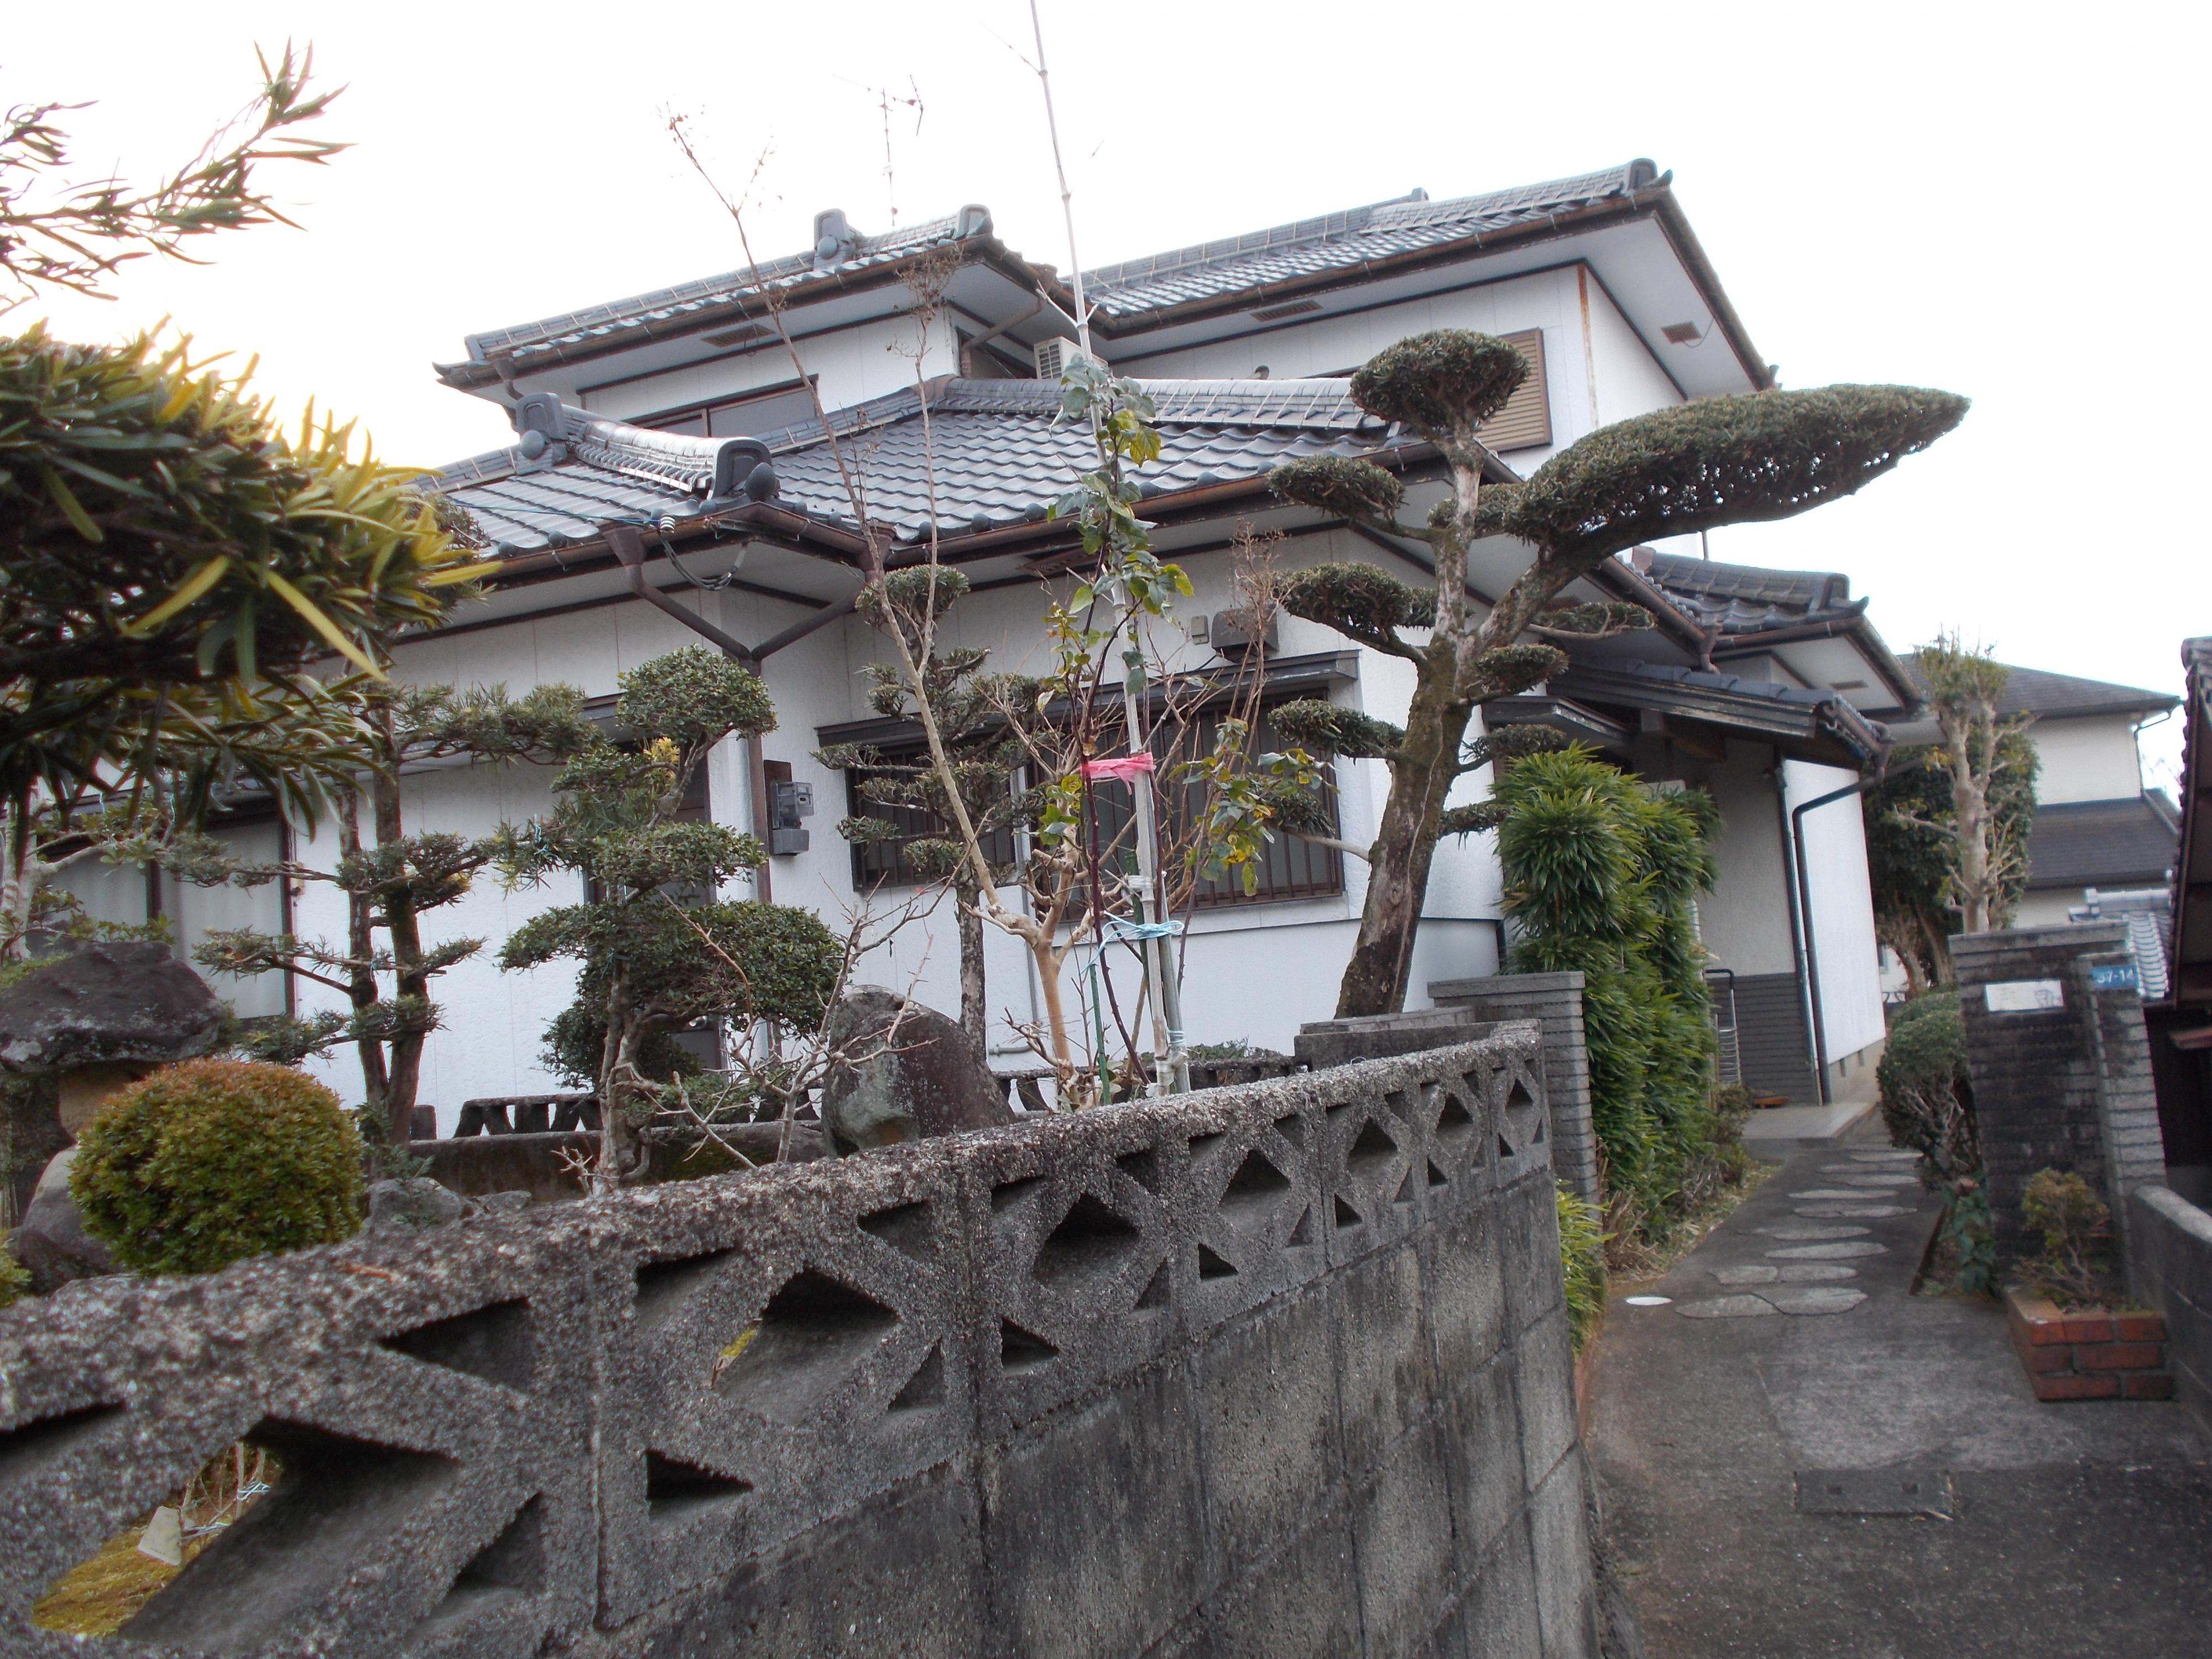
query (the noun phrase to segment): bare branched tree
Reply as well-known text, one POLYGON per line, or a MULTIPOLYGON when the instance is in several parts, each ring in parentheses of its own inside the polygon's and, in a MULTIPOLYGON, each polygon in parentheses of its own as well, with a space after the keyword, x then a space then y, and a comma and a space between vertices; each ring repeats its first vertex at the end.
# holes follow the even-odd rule
MULTIPOLYGON (((1163 970, 1170 965, 1167 854, 1157 816, 1119 808, 1114 789, 1140 770, 1150 775, 1133 790, 1141 801, 1162 769, 1161 726, 1191 728, 1200 688, 1190 684, 1133 701, 1122 696, 1125 651, 1157 660, 1146 633, 1191 586, 1182 568, 1158 557, 1136 512, 1135 471, 1160 453, 1152 403, 1141 386, 1079 357, 1062 382, 1062 417, 1089 427, 1097 460, 1053 510, 1069 521, 1075 543, 1062 572, 1072 590, 1047 604, 1048 668, 1039 676, 995 679, 989 698, 997 727, 1017 749, 1024 784, 1013 817, 1019 879, 1009 884, 1004 856, 994 860, 994 809, 971 802, 975 774, 962 748, 973 701, 944 706, 951 658, 937 655, 937 625, 965 585, 940 562, 932 390, 922 371, 927 337, 958 257, 949 249, 921 252, 901 268, 916 299, 915 371, 927 491, 928 530, 924 546, 898 566, 867 504, 861 448, 840 441, 787 324, 782 292, 761 283, 745 219, 745 196, 729 196, 701 160, 684 117, 670 120, 672 140, 730 216, 769 318, 811 398, 864 550, 862 606, 892 650, 878 705, 909 714, 920 728, 932 778, 928 805, 945 817, 945 877, 984 921, 1020 941, 1033 960, 1044 1012, 1033 1037, 1069 1104, 1104 1098, 1111 1088, 1108 1018, 1128 1078, 1142 1074, 1147 1049, 1156 1067, 1182 1042, 1164 1007, 1163 970), (1061 988, 1067 958, 1087 945, 1094 961, 1088 1040, 1078 1050, 1061 988), (1126 1010, 1103 959, 1120 943, 1135 947, 1146 966, 1146 986, 1126 1010), (1133 853, 1154 842, 1148 881, 1138 878, 1133 853)), ((1188 869, 1248 861, 1279 808, 1267 790, 1237 787, 1249 720, 1221 722, 1231 742, 1216 744, 1204 761, 1168 754, 1175 783, 1197 778, 1206 807, 1187 820, 1207 850, 1186 849, 1188 869)), ((1273 757, 1278 777, 1315 783, 1310 761, 1298 752, 1273 757)))

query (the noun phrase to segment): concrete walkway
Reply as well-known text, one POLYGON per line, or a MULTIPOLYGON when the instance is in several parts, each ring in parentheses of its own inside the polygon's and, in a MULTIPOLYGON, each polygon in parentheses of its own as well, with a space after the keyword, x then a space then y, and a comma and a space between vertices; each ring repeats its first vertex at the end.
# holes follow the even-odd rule
POLYGON ((1743 1206, 1656 1287, 1667 1306, 1631 1307, 1616 1295, 1599 1342, 1589 1436, 1614 1562, 1654 1659, 1960 1659, 2212 1655, 2212 1443, 2182 1406, 2151 1402, 2039 1405, 2032 1396, 1993 1304, 1909 1293, 1941 1206, 1910 1178, 1911 1163, 1887 1156, 1877 1121, 1842 1139, 1802 1146, 1743 1206))

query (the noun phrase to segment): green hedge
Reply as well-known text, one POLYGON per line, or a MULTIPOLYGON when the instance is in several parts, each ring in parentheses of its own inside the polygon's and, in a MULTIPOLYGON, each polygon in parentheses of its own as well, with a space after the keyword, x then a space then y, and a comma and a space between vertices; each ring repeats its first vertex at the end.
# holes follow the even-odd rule
POLYGON ((1712 1110, 1715 1047, 1692 904, 1717 878, 1710 848, 1718 815, 1703 792, 1651 790, 1580 746, 1516 759, 1492 792, 1505 813, 1498 833, 1508 910, 1520 934, 1509 959, 1516 971, 1579 970, 1585 975, 1584 1013, 1594 1127, 1603 1150, 1611 1188, 1634 1189, 1649 1212, 1669 1207, 1691 1164, 1726 1138, 1712 1110))

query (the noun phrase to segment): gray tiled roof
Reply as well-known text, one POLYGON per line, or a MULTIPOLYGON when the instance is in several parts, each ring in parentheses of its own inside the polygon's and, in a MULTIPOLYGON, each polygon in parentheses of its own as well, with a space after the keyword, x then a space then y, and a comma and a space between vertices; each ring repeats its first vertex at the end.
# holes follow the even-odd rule
MULTIPOLYGON (((1086 429, 1060 419, 1058 386, 1040 381, 954 380, 940 383, 929 399, 929 451, 925 450, 920 393, 906 390, 832 415, 847 465, 864 489, 870 519, 891 525, 902 541, 926 538, 933 505, 928 453, 934 452, 934 510, 943 535, 1036 522, 1096 459, 1086 429)), ((443 469, 435 480, 504 553, 561 547, 592 539, 608 519, 647 520, 696 508, 709 492, 719 440, 647 430, 564 408, 565 441, 534 465, 517 448, 496 452, 443 469)), ((1366 453, 1413 444, 1352 404, 1346 380, 1147 382, 1156 398, 1163 455, 1136 475, 1148 497, 1259 477, 1280 461, 1321 453, 1366 453)), ((766 435, 781 487, 777 506, 851 528, 851 505, 822 422, 814 420, 766 435)))
MULTIPOLYGON (((2026 712, 2044 718, 2106 714, 2155 713, 2176 707, 2181 700, 2174 695, 2016 665, 2011 666, 2006 685, 1996 706, 2000 716, 2026 712)), ((1917 666, 1917 653, 1905 653, 1900 660, 1924 696, 1927 687, 1917 666)))
MULTIPOLYGON (((586 308, 468 337, 469 363, 481 363, 495 356, 505 356, 524 368, 545 357, 558 360, 564 348, 605 343, 611 337, 634 333, 641 341, 668 331, 664 326, 769 292, 790 292, 836 281, 894 262, 922 249, 962 242, 963 221, 969 237, 989 236, 993 227, 987 213, 973 210, 878 235, 859 237, 855 253, 830 269, 818 269, 811 251, 586 308)), ((447 377, 466 371, 467 363, 435 365, 447 377)))
POLYGON ((1635 562, 1649 579, 1703 626, 1729 635, 1856 617, 1867 609, 1868 600, 1850 599, 1849 578, 1840 574, 1773 569, 1640 551, 1635 562))
POLYGON ((1577 662, 1549 683, 1552 690, 1578 700, 1662 709, 1718 724, 1814 739, 1831 735, 1861 756, 1873 756, 1887 744, 1887 728, 1859 714, 1841 695, 1675 665, 1628 660, 1625 662, 1577 662))
POLYGON ((1123 317, 1235 294, 1447 244, 1546 219, 1660 182, 1651 162, 1638 161, 1601 172, 1437 203, 1419 194, 1111 265, 1085 273, 1085 298, 1109 318, 1123 317))
POLYGON ((2126 887, 2164 883, 2174 863, 2179 833, 2176 811, 2161 792, 2154 791, 2131 799, 2038 805, 2029 839, 2030 888, 2126 887))

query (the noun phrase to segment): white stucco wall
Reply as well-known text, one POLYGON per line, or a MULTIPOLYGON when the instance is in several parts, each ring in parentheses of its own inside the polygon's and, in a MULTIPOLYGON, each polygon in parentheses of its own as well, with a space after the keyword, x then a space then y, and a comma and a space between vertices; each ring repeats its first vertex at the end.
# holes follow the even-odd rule
MULTIPOLYGON (((957 348, 951 330, 941 324, 930 331, 925 345, 919 322, 908 315, 826 333, 797 342, 807 374, 817 378, 817 391, 825 408, 834 410, 913 386, 917 350, 924 354, 921 371, 925 377, 957 373, 957 348)), ((581 401, 593 412, 617 419, 637 419, 674 408, 741 395, 749 391, 788 382, 795 378, 789 350, 778 341, 743 354, 584 390, 581 401)))
POLYGON ((1503 335, 1530 329, 1542 329, 1553 446, 1512 451, 1510 464, 1524 472, 1591 428, 1591 403, 1575 268, 1566 267, 1346 314, 1324 317, 1230 340, 1119 360, 1115 367, 1125 374, 1158 378, 1253 378, 1263 366, 1273 380, 1347 374, 1397 340, 1428 330, 1455 326, 1503 335))
MULTIPOLYGON (((427 938, 484 937, 487 950, 438 981, 446 1024, 426 1044, 422 1097, 450 1130, 465 1098, 559 1087, 539 1061, 544 1028, 573 996, 574 968, 565 963, 504 975, 493 961, 499 943, 532 914, 580 896, 573 877, 511 893, 487 873, 463 902, 426 917, 427 938)), ((1188 945, 1184 1024, 1191 1042, 1241 1039, 1286 1050, 1300 1024, 1331 1012, 1364 896, 1364 865, 1347 858, 1342 894, 1196 915, 1188 945)), ((844 778, 814 761, 817 728, 871 716, 861 668, 882 649, 874 633, 850 619, 823 629, 771 657, 765 673, 779 719, 763 750, 816 787, 809 850, 774 860, 769 876, 775 901, 813 908, 836 929, 853 902, 850 852, 834 828, 848 810, 844 778)), ((411 642, 399 651, 398 672, 418 683, 501 684, 517 696, 538 684, 566 679, 594 697, 614 692, 623 672, 696 639, 673 619, 624 595, 583 610, 411 642)), ((1494 971, 1499 885, 1491 836, 1439 848, 1414 965, 1411 1006, 1426 1006, 1426 982, 1494 971)), ((479 835, 550 806, 550 769, 476 768, 426 770, 407 779, 408 829, 479 835)), ((863 963, 860 980, 890 986, 942 1010, 957 1009, 958 948, 946 902, 863 963)), ((994 670, 1041 667, 1040 592, 1023 584, 975 594, 952 613, 945 643, 988 647, 994 670)), ((1028 953, 1008 936, 986 930, 993 1047, 1001 1065, 1020 1065, 1012 1024, 1036 1017, 1028 953)), ((1381 763, 1343 762, 1337 768, 1341 834, 1355 845, 1370 840, 1389 778, 1381 763)), ((1401 718, 1413 686, 1410 668, 1401 660, 1360 652, 1358 681, 1338 692, 1345 702, 1386 719, 1401 718)), ((720 624, 741 638, 763 638, 804 614, 787 604, 732 590, 702 599, 720 624)), ((1229 555, 1212 551, 1186 559, 1196 592, 1178 607, 1178 620, 1237 604, 1229 555)), ((710 761, 710 801, 716 819, 749 828, 740 746, 728 744, 710 761)), ((343 902, 328 884, 309 883, 295 902, 298 933, 343 938, 343 902)), ((1366 556, 1366 544, 1340 532, 1297 538, 1278 551, 1283 568, 1366 556)), ((1346 650, 1343 640, 1316 624, 1283 617, 1279 656, 1346 650)), ((318 1073, 350 1101, 362 1094, 351 1050, 339 1049, 317 1064, 318 1073)), ((1169 661, 1194 667, 1213 658, 1178 629, 1159 639, 1169 661)), ((334 830, 298 842, 301 859, 327 868, 337 858, 334 830)), ((1062 978, 1072 1025, 1088 957, 1079 951, 1062 978)), ((301 1014, 342 1003, 337 994, 302 983, 296 996, 301 1014)), ((1487 779, 1464 780, 1453 799, 1480 799, 1487 779)), ((1137 978, 1126 966, 1115 975, 1127 1006, 1137 978)), ((543 594, 549 605, 562 602, 558 582, 543 594)), ((884 893, 878 910, 906 896, 884 893)))
MULTIPOLYGON (((1805 875, 1809 894, 1809 930, 1819 983, 1825 1044, 1824 1062, 1832 1063, 1884 1038, 1878 947, 1875 932, 1861 804, 1854 796, 1808 812, 1803 821, 1805 875)), ((1784 802, 1791 809, 1854 782, 1856 775, 1845 769, 1791 761, 1784 764, 1784 802)))
POLYGON ((2039 804, 2126 799, 2141 793, 2142 781, 2134 715, 2039 720, 2027 729, 2041 764, 2037 786, 2039 804))
POLYGON ((1791 902, 1782 844, 1783 830, 1772 781, 1773 751, 1763 744, 1731 743, 1727 763, 1701 770, 1692 781, 1711 793, 1722 819, 1712 848, 1719 875, 1714 891, 1698 901, 1701 937, 1717 967, 1730 969, 1740 977, 1796 973, 1797 965, 1789 920, 1791 902))

